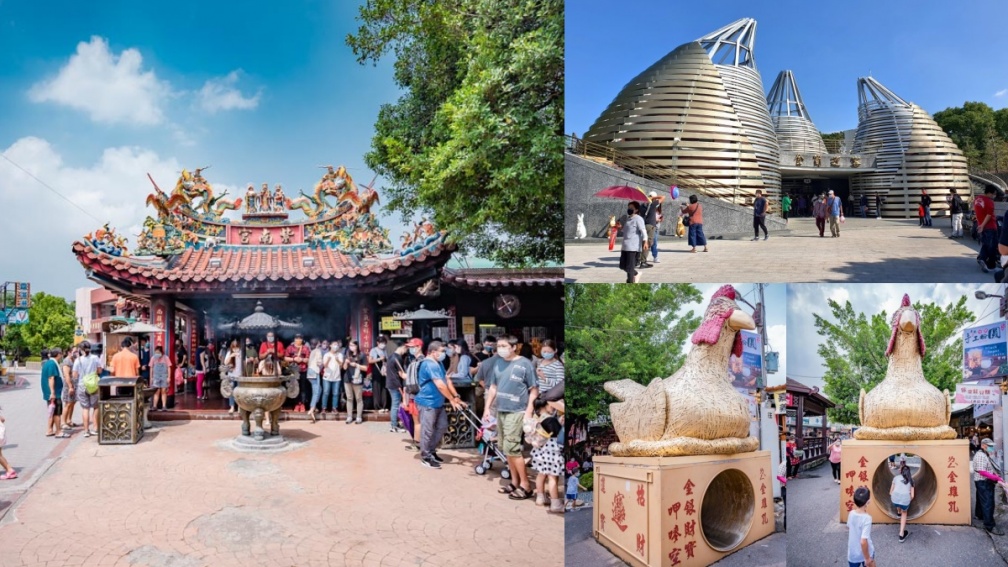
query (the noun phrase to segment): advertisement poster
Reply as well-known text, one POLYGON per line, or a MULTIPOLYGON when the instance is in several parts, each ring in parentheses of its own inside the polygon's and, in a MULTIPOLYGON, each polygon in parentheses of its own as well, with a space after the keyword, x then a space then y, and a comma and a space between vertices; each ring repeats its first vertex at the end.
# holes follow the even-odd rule
POLYGON ((963 357, 963 381, 973 381, 1008 374, 1008 346, 1005 320, 987 325, 965 329, 963 333, 964 352, 963 357))
POLYGON ((958 384, 956 389, 955 402, 960 404, 995 405, 999 403, 1001 392, 1000 387, 995 384, 958 384))
POLYGON ((729 358, 729 373, 732 379, 732 385, 737 389, 751 390, 763 387, 762 378, 762 340, 759 334, 747 331, 740 331, 743 347, 742 357, 736 357, 733 353, 729 358))

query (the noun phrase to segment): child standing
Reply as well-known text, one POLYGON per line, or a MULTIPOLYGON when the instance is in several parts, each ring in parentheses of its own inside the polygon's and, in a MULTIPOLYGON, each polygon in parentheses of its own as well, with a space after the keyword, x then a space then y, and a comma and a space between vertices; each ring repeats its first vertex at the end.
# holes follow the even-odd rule
POLYGON ((866 511, 865 507, 870 499, 870 490, 863 486, 856 489, 853 496, 853 500, 856 508, 849 513, 847 522, 849 530, 848 545, 848 557, 849 567, 875 567, 874 552, 874 547, 871 537, 872 518, 866 511))
POLYGON ((896 512, 900 517, 900 527, 899 542, 903 543, 909 534, 906 528, 907 514, 909 506, 914 496, 914 485, 909 466, 903 461, 900 466, 900 474, 894 477, 892 483, 890 491, 891 500, 896 512))
POLYGON ((921 227, 925 226, 925 210, 923 205, 919 205, 918 211, 919 217, 919 226, 922 226, 921 227))
POLYGON ((585 490, 585 487, 579 483, 580 472, 578 468, 574 468, 570 473, 567 480, 566 495, 566 503, 565 507, 569 509, 574 509, 578 507, 577 500, 577 494, 578 490, 585 490))

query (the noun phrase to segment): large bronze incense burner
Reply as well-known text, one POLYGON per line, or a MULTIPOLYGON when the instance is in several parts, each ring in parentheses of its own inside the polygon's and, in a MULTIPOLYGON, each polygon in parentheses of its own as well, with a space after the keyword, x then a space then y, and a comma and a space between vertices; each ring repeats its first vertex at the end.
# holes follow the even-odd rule
MULTIPOLYGON (((297 375, 281 373, 280 361, 274 361, 272 373, 260 375, 249 365, 243 362, 239 365, 243 368, 242 376, 223 376, 221 382, 221 393, 225 398, 234 397, 242 423, 240 442, 248 446, 251 437, 257 442, 267 443, 271 446, 284 443, 279 431, 280 409, 285 398, 296 398, 300 392, 297 375), (264 418, 269 415, 269 433, 271 439, 267 439, 263 424, 264 418), (251 421, 255 422, 255 430, 251 426, 251 421)), ((264 312, 261 302, 258 302, 253 314, 239 321, 222 325, 221 329, 245 333, 271 331, 281 328, 300 328, 300 323, 283 321, 264 312)), ((244 339, 240 344, 244 345, 244 339)))

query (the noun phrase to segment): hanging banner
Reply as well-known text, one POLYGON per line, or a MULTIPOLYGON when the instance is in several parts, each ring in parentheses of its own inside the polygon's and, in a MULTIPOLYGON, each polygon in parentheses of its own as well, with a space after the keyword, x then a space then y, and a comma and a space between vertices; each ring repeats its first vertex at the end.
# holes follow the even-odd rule
POLYGON ((740 331, 743 348, 742 357, 736 357, 733 353, 729 358, 729 374, 731 375, 733 388, 751 390, 763 387, 762 378, 762 340, 759 334, 747 331, 740 331))
POLYGON ((773 393, 774 397, 775 411, 776 414, 786 414, 786 409, 787 399, 788 395, 783 391, 778 391, 773 393))
POLYGON ((955 402, 961 404, 998 405, 1001 397, 1001 390, 999 386, 995 384, 958 384, 956 389, 955 402))
POLYGON ((965 329, 963 333, 963 381, 973 381, 1008 374, 1008 334, 1005 320, 987 325, 965 329))

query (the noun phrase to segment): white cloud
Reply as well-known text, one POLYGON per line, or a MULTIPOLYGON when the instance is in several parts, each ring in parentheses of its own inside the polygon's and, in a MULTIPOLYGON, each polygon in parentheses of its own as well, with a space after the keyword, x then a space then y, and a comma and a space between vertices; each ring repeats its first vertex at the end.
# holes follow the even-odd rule
POLYGON ((128 239, 130 249, 134 247, 143 219, 154 211, 146 208, 146 196, 154 190, 145 176, 149 172, 164 190, 170 190, 182 166, 173 158, 164 158, 149 150, 135 147, 106 148, 95 163, 81 167, 69 167, 51 143, 36 137, 24 137, 2 151, 4 155, 43 181, 89 214, 72 205, 5 160, 0 159, 0 211, 30 211, 30 214, 4 215, 5 234, 11 235, 0 250, 0 263, 13 280, 38 282, 40 291, 71 297, 74 289, 87 284, 83 270, 70 252, 71 243, 107 222, 128 239))
POLYGON ((125 49, 118 55, 112 53, 105 39, 94 35, 88 42, 79 42, 76 51, 56 75, 35 84, 28 91, 29 100, 37 103, 52 102, 86 112, 94 122, 115 124, 158 125, 164 121, 163 103, 171 94, 170 84, 158 79, 152 70, 142 70, 142 56, 136 48, 125 49))
POLYGON ((235 86, 239 78, 240 71, 236 70, 223 77, 207 80, 198 93, 200 106, 206 111, 212 113, 223 110, 249 110, 257 107, 261 96, 261 91, 250 97, 242 94, 235 86))
POLYGON ((994 96, 997 97, 1001 97, 1008 93, 1008 89, 1002 89, 998 91, 997 91, 994 96))

